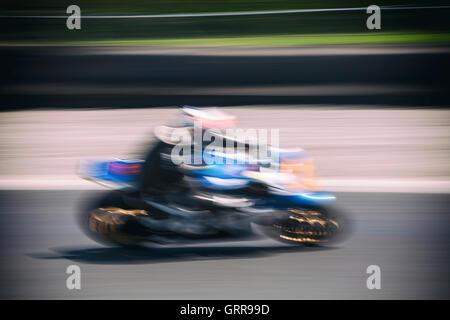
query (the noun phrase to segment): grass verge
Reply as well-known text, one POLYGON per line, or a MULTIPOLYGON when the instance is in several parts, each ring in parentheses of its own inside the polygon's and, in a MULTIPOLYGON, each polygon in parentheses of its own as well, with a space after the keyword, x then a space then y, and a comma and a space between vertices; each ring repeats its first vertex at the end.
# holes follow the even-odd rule
POLYGON ((12 42, 0 43, 0 45, 5 46, 17 45, 24 46, 42 45, 75 46, 181 46, 264 46, 268 47, 273 46, 299 46, 322 45, 347 45, 370 44, 446 44, 450 43, 450 33, 374 33, 370 34, 365 33, 351 34, 303 34, 293 35, 228 37, 195 38, 163 39, 115 40, 87 41, 59 42, 12 42))

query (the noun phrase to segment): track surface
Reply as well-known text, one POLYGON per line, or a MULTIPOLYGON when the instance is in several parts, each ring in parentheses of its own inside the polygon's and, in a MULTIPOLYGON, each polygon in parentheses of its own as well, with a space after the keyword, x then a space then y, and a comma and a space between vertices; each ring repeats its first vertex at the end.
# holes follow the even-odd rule
POLYGON ((340 206, 351 213, 357 228, 347 241, 333 248, 292 248, 267 240, 249 242, 202 244, 192 247, 164 248, 151 248, 145 251, 129 251, 101 246, 87 239, 75 224, 74 215, 86 192, 74 191, 5 191, 0 193, 1 275, 0 282, 1 298, 91 299, 95 298, 178 299, 309 299, 323 298, 384 299, 450 298, 448 266, 450 262, 449 215, 449 195, 344 193, 339 195, 340 206), (65 288, 66 268, 72 264, 80 265, 82 274, 81 290, 70 291, 65 288), (367 290, 366 285, 366 267, 373 264, 381 267, 381 290, 367 290))

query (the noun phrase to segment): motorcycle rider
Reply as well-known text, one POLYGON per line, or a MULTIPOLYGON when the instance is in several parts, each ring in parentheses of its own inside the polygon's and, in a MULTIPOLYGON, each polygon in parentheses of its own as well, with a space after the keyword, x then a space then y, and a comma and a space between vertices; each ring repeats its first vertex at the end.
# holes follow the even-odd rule
POLYGON ((198 142, 194 137, 194 131, 196 125, 201 128, 201 139, 205 130, 218 130, 234 128, 236 124, 236 117, 214 108, 205 108, 201 109, 190 106, 181 106, 181 115, 174 123, 168 126, 159 126, 155 128, 154 133, 158 141, 146 156, 139 180, 139 190, 145 193, 155 195, 160 195, 178 188, 183 188, 182 180, 185 175, 185 169, 190 167, 188 163, 182 167, 174 162, 172 151, 176 145, 185 144, 184 149, 189 148, 191 151, 191 162, 194 162, 194 157, 201 157, 201 162, 196 165, 204 165, 202 154, 205 146, 202 139, 198 142))
MULTIPOLYGON (((223 130, 236 128, 236 117, 215 108, 197 108, 190 106, 181 106, 181 116, 172 124, 168 126, 160 126, 155 128, 154 132, 158 142, 146 156, 139 180, 139 191, 154 195, 163 195, 170 191, 186 192, 186 186, 181 182, 186 175, 186 169, 193 169, 205 165, 203 155, 206 145, 202 138, 207 129, 223 140, 224 146, 228 141, 237 142, 235 138, 223 135, 223 130), (175 163, 172 150, 176 146, 185 145, 183 150, 190 149, 190 156, 183 158, 191 164, 184 163, 180 165, 175 163), (201 129, 200 141, 194 137, 195 126, 201 129), (200 157, 200 162, 194 163, 196 157, 200 157)), ((301 149, 289 150, 275 149, 278 157, 276 170, 282 173, 299 177, 292 182, 275 182, 273 184, 293 190, 317 190, 313 160, 301 149)), ((260 158, 249 174, 258 179, 264 179, 267 174, 260 158)), ((249 145, 245 143, 246 152, 249 145)), ((270 170, 268 172, 271 180, 270 170)))
MULTIPOLYGON (((198 206, 200 201, 191 196, 196 192, 182 181, 189 171, 205 165, 203 159, 204 143, 194 138, 195 127, 201 124, 201 138, 206 130, 217 130, 233 128, 236 122, 235 117, 226 113, 213 108, 200 109, 189 106, 181 106, 181 116, 172 125, 156 127, 154 131, 157 143, 148 153, 143 164, 138 182, 138 188, 148 204, 174 217, 188 219, 170 219, 162 221, 158 221, 147 219, 137 219, 141 224, 153 230, 163 231, 168 230, 184 235, 201 234, 207 230, 211 230, 211 225, 214 221, 206 219, 204 207, 198 206), (184 150, 190 149, 192 162, 196 156, 202 157, 200 163, 187 163, 177 164, 173 161, 172 150, 180 144, 184 144, 184 150), (202 219, 202 223, 198 223, 198 219, 194 221, 190 218, 197 216, 202 219)), ((189 157, 184 159, 189 160, 189 157)))

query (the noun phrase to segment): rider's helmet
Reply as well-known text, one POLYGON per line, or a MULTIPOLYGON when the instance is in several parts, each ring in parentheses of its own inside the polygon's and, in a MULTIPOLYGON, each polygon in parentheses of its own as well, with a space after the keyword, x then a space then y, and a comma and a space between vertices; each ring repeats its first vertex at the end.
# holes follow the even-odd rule
POLYGON ((222 111, 216 108, 198 108, 190 106, 182 106, 183 117, 182 117, 184 121, 187 126, 201 126, 202 130, 215 129, 219 130, 224 129, 230 129, 236 127, 236 118, 235 116, 222 111))
POLYGON ((179 139, 173 140, 173 131, 177 131, 177 136, 180 136, 180 132, 184 132, 192 137, 194 133, 194 129, 201 129, 201 134, 203 135, 207 129, 214 135, 223 135, 222 130, 236 128, 236 117, 220 110, 216 108, 200 108, 184 105, 180 106, 181 112, 180 116, 169 126, 160 126, 155 128, 155 134, 157 138, 167 143, 172 144, 179 143, 179 139))

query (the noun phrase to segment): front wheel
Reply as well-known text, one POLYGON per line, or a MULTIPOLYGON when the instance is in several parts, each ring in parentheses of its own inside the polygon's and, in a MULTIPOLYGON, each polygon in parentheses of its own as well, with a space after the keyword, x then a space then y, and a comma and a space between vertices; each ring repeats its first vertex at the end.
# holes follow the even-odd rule
POLYGON ((334 208, 322 207, 311 207, 309 208, 288 208, 276 213, 276 217, 264 226, 263 230, 268 236, 282 242, 294 245, 315 245, 335 243, 343 240, 350 230, 350 222, 346 215, 334 208))

